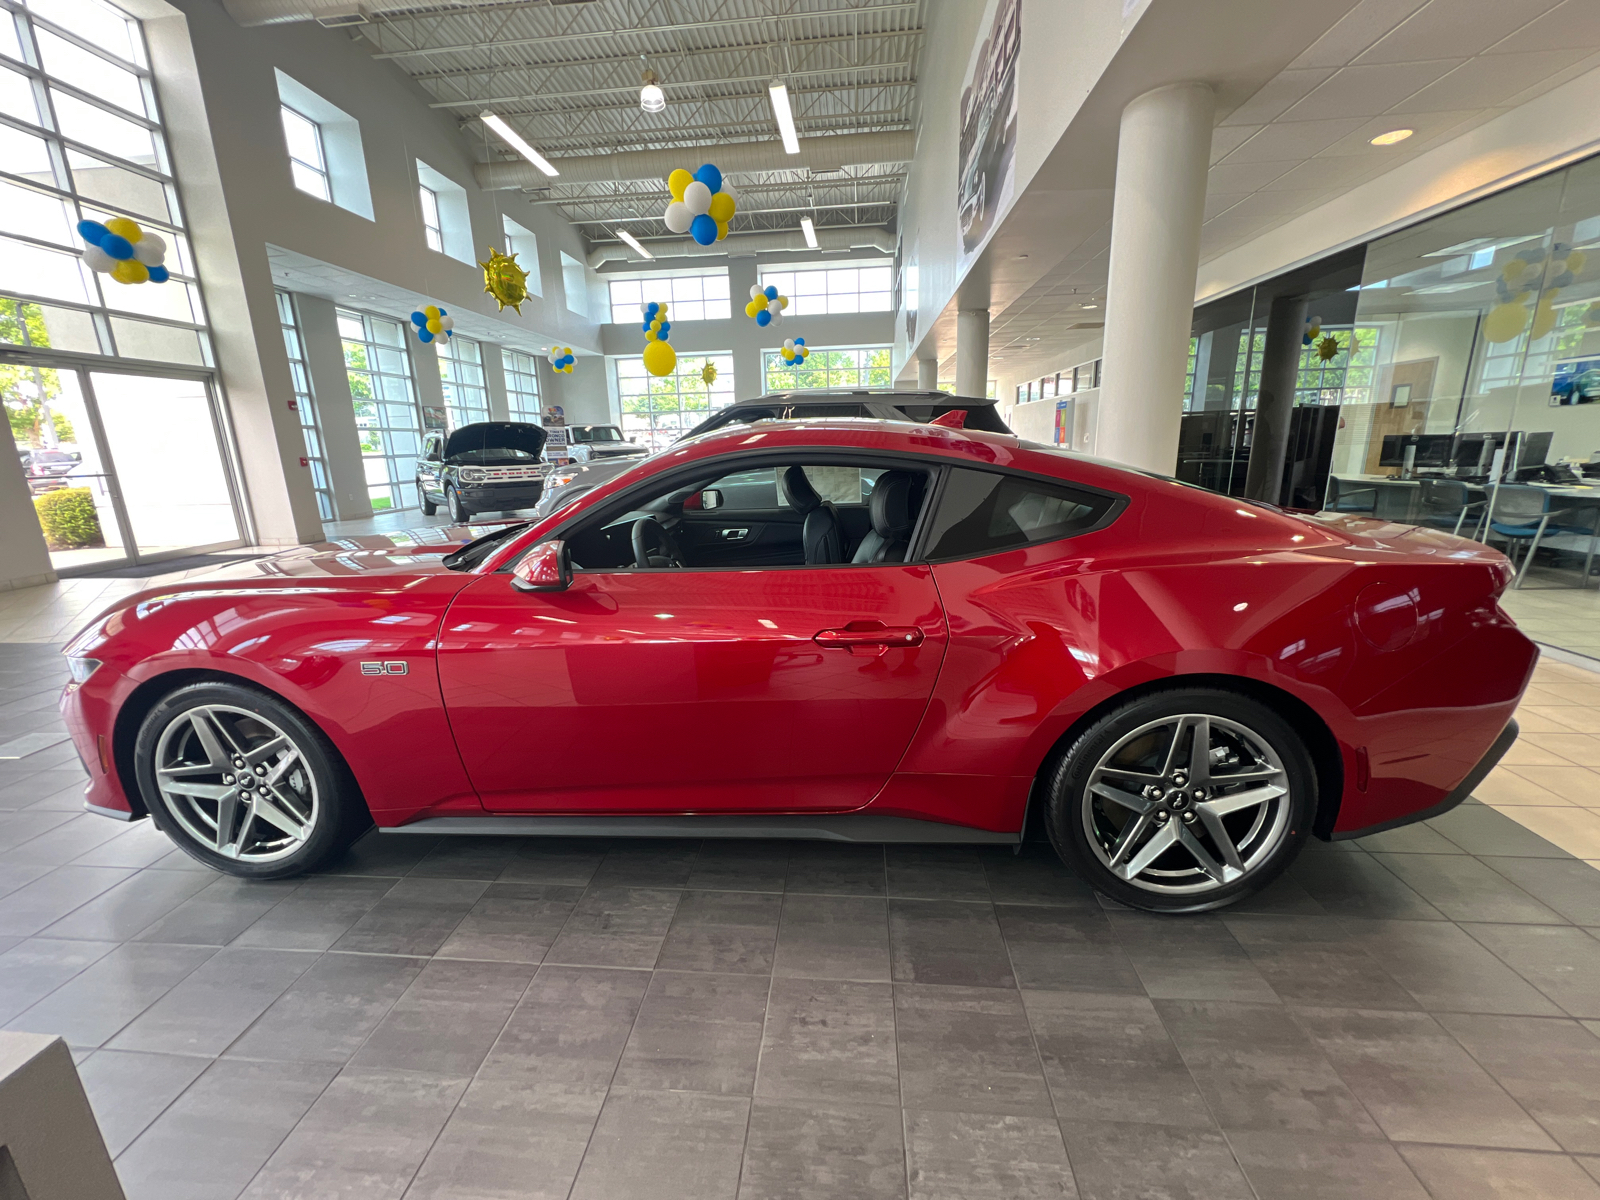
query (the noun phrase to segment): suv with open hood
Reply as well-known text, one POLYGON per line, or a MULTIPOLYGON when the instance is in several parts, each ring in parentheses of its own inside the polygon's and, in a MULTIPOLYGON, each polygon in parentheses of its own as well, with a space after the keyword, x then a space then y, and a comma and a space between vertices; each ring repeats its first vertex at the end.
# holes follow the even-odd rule
POLYGON ((417 467, 416 482, 420 507, 425 515, 433 515, 442 503, 454 521, 463 522, 478 513, 508 511, 532 507, 540 500, 547 466, 540 461, 547 435, 540 425, 522 422, 481 422, 462 427, 452 432, 434 431, 427 433, 417 467))

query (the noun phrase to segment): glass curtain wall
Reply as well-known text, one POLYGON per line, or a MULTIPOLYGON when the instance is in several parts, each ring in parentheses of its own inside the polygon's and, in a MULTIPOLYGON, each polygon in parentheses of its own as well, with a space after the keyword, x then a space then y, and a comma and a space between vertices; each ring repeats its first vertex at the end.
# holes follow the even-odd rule
POLYGON ((891 385, 890 348, 857 348, 815 349, 801 362, 786 363, 780 351, 764 352, 765 391, 770 392, 812 389, 887 387, 891 385))
POLYGON ((308 369, 305 360, 303 341, 292 294, 278 290, 276 297, 279 318, 291 371, 294 398, 320 515, 323 520, 331 520, 333 515, 332 502, 322 435, 308 369))
POLYGON ((337 315, 370 499, 374 512, 405 506, 415 478, 415 460, 420 452, 421 435, 417 401, 405 339, 405 326, 393 319, 340 309, 337 315))
POLYGON ((1523 569, 1520 588, 1507 593, 1504 605, 1534 638, 1580 653, 1600 658, 1600 591, 1593 582, 1600 518, 1600 159, 1590 159, 1376 241, 1368 247, 1355 325, 1377 330, 1369 396, 1347 405, 1334 456, 1339 508, 1456 530, 1505 549, 1523 569))
POLYGON ((734 372, 732 354, 679 355, 673 374, 655 378, 645 370, 642 357, 618 357, 616 366, 623 432, 629 439, 648 446, 652 452, 661 450, 702 422, 715 409, 726 407, 734 402, 734 372), (715 369, 715 379, 708 383, 705 378, 707 365, 715 369))
POLYGON ((21 343, 6 335, 15 344, 193 366, 210 366, 211 354, 201 299, 172 175, 141 28, 135 19, 100 0, 34 0, 25 7, 7 2, 0 13, 0 293, 25 304, 31 318, 21 343), (169 282, 126 286, 89 270, 81 261, 77 221, 86 218, 102 222, 114 217, 128 217, 165 240, 169 282))
POLYGON ((488 394, 482 365, 481 348, 477 342, 458 336, 435 340, 446 410, 448 428, 452 430, 489 419, 488 394))
POLYGON ((501 348, 502 365, 505 378, 510 420, 542 424, 542 416, 535 360, 531 355, 517 351, 501 348))

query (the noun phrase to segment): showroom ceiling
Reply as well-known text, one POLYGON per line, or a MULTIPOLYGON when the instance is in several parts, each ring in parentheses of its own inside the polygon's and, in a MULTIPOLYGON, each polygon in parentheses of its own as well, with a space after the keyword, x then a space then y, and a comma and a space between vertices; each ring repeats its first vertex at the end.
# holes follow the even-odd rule
MULTIPOLYGON (((1202 262, 1210 260, 1578 76, 1600 67, 1600 4, 1593 0, 1526 0, 1490 6, 1478 0, 1361 0, 1250 94, 1220 108, 1213 140, 1201 250, 1202 262), (1397 145, 1373 146, 1372 137, 1402 127, 1415 132, 1397 145)), ((1085 205, 1068 253, 1007 300, 992 322, 991 351, 1009 371, 1022 376, 1056 369, 1072 345, 1092 342, 1100 328, 1110 241, 1110 190, 1098 205, 1085 205)), ((1114 150, 1099 167, 1105 188, 1114 176, 1114 150)), ((941 353, 953 351, 953 321, 948 321, 941 353)))
MULTIPOLYGON (((927 0, 594 0, 580 4, 543 1, 374 13, 360 29, 377 47, 377 55, 406 71, 434 97, 434 106, 457 117, 486 162, 522 160, 478 118, 487 110, 500 116, 560 169, 562 159, 679 148, 689 169, 711 157, 704 146, 757 142, 772 144, 774 168, 739 174, 740 231, 798 230, 801 217, 811 215, 817 228, 884 227, 894 219, 906 164, 862 161, 822 171, 784 164, 768 88, 775 78, 788 86, 800 139, 855 133, 910 131, 927 0), (659 78, 667 104, 659 114, 640 111, 641 75, 647 68, 659 78)), ((660 175, 585 182, 541 179, 534 198, 557 205, 597 246, 614 241, 619 226, 643 241, 671 237, 659 217, 669 198, 660 175)))

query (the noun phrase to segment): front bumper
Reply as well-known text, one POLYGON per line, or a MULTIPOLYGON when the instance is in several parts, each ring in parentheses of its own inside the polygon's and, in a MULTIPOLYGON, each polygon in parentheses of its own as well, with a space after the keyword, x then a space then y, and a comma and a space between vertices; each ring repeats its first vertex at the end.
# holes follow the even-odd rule
POLYGON ((479 512, 511 510, 534 507, 543 495, 543 482, 508 484, 477 484, 460 486, 459 493, 462 502, 471 509, 479 512))
POLYGON ((1453 809, 1469 798, 1474 790, 1490 773, 1510 748, 1520 733, 1516 719, 1511 719, 1480 760, 1460 783, 1439 802, 1425 809, 1409 813, 1393 819, 1359 829, 1335 831, 1330 836, 1330 840, 1346 840, 1365 837, 1439 816, 1453 809))

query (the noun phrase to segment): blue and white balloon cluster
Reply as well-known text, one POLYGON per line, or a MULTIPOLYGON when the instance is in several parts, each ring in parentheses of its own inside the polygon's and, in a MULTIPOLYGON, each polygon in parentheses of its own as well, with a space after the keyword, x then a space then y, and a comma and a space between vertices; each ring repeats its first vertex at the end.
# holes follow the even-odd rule
POLYGON ((789 301, 787 297, 779 295, 777 288, 770 285, 763 289, 760 285, 752 285, 750 292, 750 300, 745 309, 746 313, 757 322, 758 326, 781 325, 783 320, 783 310, 787 308, 789 301))
POLYGON ((665 209, 663 219, 669 231, 679 234, 689 233, 699 245, 708 246, 726 237, 730 222, 737 209, 737 200, 731 189, 725 187, 721 171, 715 165, 706 163, 692 173, 680 167, 669 175, 668 184, 672 200, 665 209))
POLYGON ((166 243, 158 234, 145 231, 132 219, 117 217, 102 223, 85 219, 78 223, 77 230, 86 244, 81 258, 95 272, 109 275, 118 282, 132 285, 146 282, 165 283, 170 276, 164 262, 166 243))
POLYGON ((552 347, 548 353, 547 358, 554 372, 571 374, 576 360, 572 347, 552 347))
POLYGON ((810 352, 803 338, 785 339, 782 349, 783 361, 787 364, 804 363, 810 352))
POLYGON ((414 311, 409 315, 421 343, 428 343, 441 336, 447 340, 453 337, 453 320, 443 308, 431 305, 422 310, 414 311))

